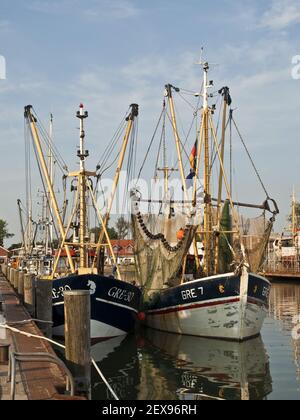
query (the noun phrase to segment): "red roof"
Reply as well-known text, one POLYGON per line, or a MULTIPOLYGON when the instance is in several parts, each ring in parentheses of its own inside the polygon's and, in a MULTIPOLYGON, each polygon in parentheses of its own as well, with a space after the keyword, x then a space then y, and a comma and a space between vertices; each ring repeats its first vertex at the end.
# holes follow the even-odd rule
POLYGON ((9 251, 3 247, 0 246, 0 257, 8 257, 9 251))
MULTIPOLYGON (((114 250, 115 255, 118 257, 128 257, 128 256, 132 257, 134 253, 134 245, 135 245, 133 240, 112 240, 111 242, 114 250)), ((110 255, 110 251, 108 247, 108 251, 110 255)))

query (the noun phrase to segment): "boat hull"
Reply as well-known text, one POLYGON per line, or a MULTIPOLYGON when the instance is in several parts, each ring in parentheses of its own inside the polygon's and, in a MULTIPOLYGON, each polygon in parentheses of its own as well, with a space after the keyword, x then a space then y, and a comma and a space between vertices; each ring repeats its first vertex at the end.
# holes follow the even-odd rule
POLYGON ((141 292, 139 288, 126 282, 107 277, 95 275, 77 275, 64 278, 58 279, 53 282, 52 296, 53 300, 53 334, 56 336, 64 336, 64 292, 72 290, 89 290, 91 294, 91 339, 106 339, 124 335, 130 332, 134 329, 140 307, 141 297, 141 292))
POLYGON ((193 281, 179 286, 164 290, 160 294, 154 295, 148 305, 146 312, 146 325, 154 329, 179 334, 222 339, 242 341, 259 335, 267 312, 271 286, 268 280, 258 275, 245 273, 238 277, 234 273, 193 281))

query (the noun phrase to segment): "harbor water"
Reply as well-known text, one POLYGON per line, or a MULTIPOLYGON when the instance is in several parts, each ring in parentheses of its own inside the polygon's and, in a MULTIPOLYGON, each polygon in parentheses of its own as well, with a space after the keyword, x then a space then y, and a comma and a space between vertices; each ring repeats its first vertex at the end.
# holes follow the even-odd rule
MULTIPOLYGON (((223 341, 168 334, 147 329, 134 335, 114 339, 98 344, 92 347, 93 356, 116 393, 121 400, 199 400, 204 399, 237 400, 300 400, 300 284, 275 283, 272 288, 270 310, 263 328, 261 337, 242 343, 232 343, 223 341)), ((106 387, 95 373, 93 380, 93 400, 103 400, 112 399, 106 387)))

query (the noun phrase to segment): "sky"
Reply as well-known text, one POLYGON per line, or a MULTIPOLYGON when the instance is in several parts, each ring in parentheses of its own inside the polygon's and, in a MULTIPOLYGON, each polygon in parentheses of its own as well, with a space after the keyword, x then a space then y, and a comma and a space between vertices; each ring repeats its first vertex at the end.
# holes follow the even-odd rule
MULTIPOLYGON (((32 104, 46 125, 51 111, 55 119, 55 142, 67 161, 73 163, 74 149, 78 142, 76 121, 74 115, 81 101, 91 113, 87 125, 89 149, 98 158, 118 126, 129 105, 134 102, 140 104, 139 137, 140 145, 138 159, 142 161, 144 152, 153 132, 161 107, 163 88, 167 82, 196 92, 201 85, 201 70, 197 64, 203 46, 205 58, 212 63, 210 75, 217 87, 230 86, 237 121, 261 175, 272 197, 276 199, 281 210, 276 229, 282 229, 289 210, 293 185, 300 201, 299 163, 300 101, 300 72, 296 65, 300 51, 300 2, 296 0, 217 0, 213 1, 201 0, 59 0, 1 0, 0 19, 0 54, 6 60, 6 80, 0 80, 0 217, 8 221, 10 230, 16 234, 13 243, 20 238, 16 200, 25 198, 24 163, 24 125, 23 110, 25 105, 32 104)), ((260 202, 264 198, 253 174, 244 162, 244 158, 236 158, 235 173, 241 199, 260 202)))

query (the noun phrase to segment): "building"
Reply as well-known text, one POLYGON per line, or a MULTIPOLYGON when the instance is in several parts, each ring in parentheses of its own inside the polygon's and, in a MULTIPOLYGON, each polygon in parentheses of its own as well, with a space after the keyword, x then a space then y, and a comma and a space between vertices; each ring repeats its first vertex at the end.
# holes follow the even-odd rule
POLYGON ((0 264, 1 264, 7 261, 9 255, 9 251, 3 247, 0 246, 0 264))
MULTIPOLYGON (((134 259, 134 241, 132 240, 112 240, 111 242, 114 253, 117 259, 118 264, 123 265, 129 265, 134 264, 135 260, 134 259)), ((110 250, 107 247, 107 256, 106 254, 108 264, 112 264, 112 259, 110 250)))

